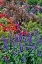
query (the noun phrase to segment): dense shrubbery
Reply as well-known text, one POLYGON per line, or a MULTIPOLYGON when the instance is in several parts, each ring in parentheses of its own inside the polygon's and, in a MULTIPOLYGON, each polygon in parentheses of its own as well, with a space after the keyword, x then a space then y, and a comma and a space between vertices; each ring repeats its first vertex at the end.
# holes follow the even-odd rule
POLYGON ((26 0, 27 4, 34 5, 36 5, 38 2, 38 0, 26 0))
POLYGON ((27 36, 22 36, 20 33, 14 36, 13 37, 11 33, 10 32, 8 39, 4 38, 4 36, 2 36, 1 40, 3 41, 0 41, 1 47, 2 45, 4 46, 0 48, 2 48, 1 52, 0 53, 1 57, 0 55, 1 59, 1 62, 0 63, 2 64, 7 62, 9 64, 14 63, 15 64, 24 64, 22 63, 26 64, 30 64, 28 63, 32 64, 36 64, 34 63, 40 64, 42 62, 41 57, 42 59, 42 53, 41 55, 42 49, 41 51, 42 47, 42 44, 41 46, 42 42, 42 41, 41 37, 42 39, 41 35, 40 35, 38 30, 36 30, 35 29, 34 34, 30 33, 29 32, 27 36), (29 62, 28 60, 29 58, 29 62), (32 37, 32 35, 33 35, 33 36, 32 37), (3 52, 3 53, 2 54, 2 52, 3 52), (4 57, 5 57, 5 58, 4 59, 4 57), (14 62, 15 60, 15 63, 14 62))
MULTIPOLYGON (((28 5, 24 3, 22 6, 19 4, 15 4, 12 2, 8 3, 10 2, 7 3, 8 2, 4 0, 6 3, 6 4, 0 8, 0 64, 42 64, 42 16, 41 12, 39 13, 40 8, 37 6, 33 7, 35 6, 32 7, 31 5, 28 5), (32 8, 34 8, 38 10, 37 13, 38 14, 34 14, 37 12, 33 13, 31 11, 32 8), (27 10, 28 8, 30 12, 27 12, 27 10)), ((39 2, 36 0, 30 0, 32 1, 28 0, 28 3, 30 4, 34 4, 35 5, 39 2)))
POLYGON ((40 0, 40 6, 42 6, 42 0, 40 0))
POLYGON ((39 3, 40 6, 42 6, 42 0, 26 0, 26 3, 32 5, 37 5, 39 3))
POLYGON ((35 28, 39 30, 41 34, 42 32, 42 26, 40 24, 36 24, 39 23, 37 21, 35 22, 29 21, 29 23, 24 22, 23 24, 24 25, 20 27, 23 29, 26 29, 27 31, 32 32, 35 28))

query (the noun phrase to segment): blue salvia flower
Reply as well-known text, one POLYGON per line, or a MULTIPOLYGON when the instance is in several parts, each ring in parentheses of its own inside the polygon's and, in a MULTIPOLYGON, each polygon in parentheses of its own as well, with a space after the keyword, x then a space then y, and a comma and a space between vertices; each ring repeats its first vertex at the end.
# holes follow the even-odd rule
POLYGON ((19 50, 18 49, 18 54, 19 54, 23 53, 19 50))
POLYGON ((35 50, 36 49, 35 45, 31 47, 33 48, 31 49, 35 50))
POLYGON ((36 42, 35 47, 40 43, 41 44, 42 44, 42 40, 40 39, 39 38, 36 42))
POLYGON ((39 35, 39 31, 36 29, 34 29, 34 37, 36 41, 38 36, 39 35))
POLYGON ((15 57, 17 53, 13 51, 12 50, 12 53, 15 57))
POLYGON ((18 42, 19 40, 19 35, 16 34, 15 37, 15 42, 18 42))
POLYGON ((41 56, 42 50, 37 50, 37 56, 41 56))
POLYGON ((22 52, 23 51, 23 47, 21 43, 19 43, 20 51, 22 52))
POLYGON ((28 46, 29 44, 29 39, 30 38, 26 37, 25 36, 24 41, 25 46, 28 46))
POLYGON ((13 42, 14 38, 12 35, 12 32, 10 30, 10 33, 8 37, 10 44, 14 49, 14 40, 13 42))
POLYGON ((13 38, 10 37, 10 41, 9 39, 10 45, 10 49, 14 48, 15 44, 14 42, 13 44, 13 38))
POLYGON ((32 34, 30 33, 28 38, 29 42, 29 45, 31 45, 32 41, 32 34))
POLYGON ((25 56, 23 56, 21 62, 22 60, 22 63, 26 62, 26 60, 25 56))
POLYGON ((42 45, 42 40, 40 39, 38 39, 35 44, 36 45, 32 46, 32 50, 33 48, 35 50, 39 43, 42 45))
POLYGON ((19 34, 19 42, 23 41, 22 40, 22 36, 23 35, 19 34))
POLYGON ((41 56, 40 51, 37 51, 37 56, 41 56))
POLYGON ((2 36, 2 40, 4 45, 4 49, 5 47, 7 51, 8 50, 8 46, 7 43, 8 45, 8 41, 5 37, 4 39, 4 36, 2 36))
POLYGON ((26 50, 31 49, 32 49, 32 46, 26 46, 26 50))
POLYGON ((28 42, 28 37, 24 36, 24 42, 28 42))

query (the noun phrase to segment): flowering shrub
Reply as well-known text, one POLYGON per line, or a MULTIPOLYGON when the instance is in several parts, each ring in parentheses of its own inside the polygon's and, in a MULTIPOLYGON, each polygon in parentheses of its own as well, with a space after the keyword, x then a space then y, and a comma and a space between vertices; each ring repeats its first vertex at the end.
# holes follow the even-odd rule
POLYGON ((5 35, 8 35, 8 34, 10 30, 13 34, 16 33, 20 32, 20 25, 18 24, 14 24, 12 18, 11 17, 8 19, 3 17, 3 18, 0 19, 0 38, 2 35, 4 31, 5 36, 4 34, 4 36, 9 37, 5 35), (6 34, 5 33, 6 31, 6 34))
MULTIPOLYGON (((5 4, 1 6, 0 4, 0 64, 42 64, 42 13, 41 15, 42 11, 42 8, 41 7, 39 8, 38 6, 34 6, 28 5, 21 0, 16 1, 18 0, 11 0, 10 2, 5 0, 0 0, 1 1, 5 2, 2 4, 5 4), (35 15, 37 14, 35 14, 36 12, 34 14, 33 13, 31 10, 34 8, 39 10, 38 12, 37 10, 37 12, 38 14, 41 8, 41 10, 40 14, 35 15)), ((30 2, 30 0, 28 0, 30 3, 31 4, 37 4, 37 0, 34 0, 30 2)))
POLYGON ((40 0, 40 4, 42 7, 42 0, 40 0))
POLYGON ((29 64, 29 63, 34 64, 37 63, 37 64, 40 64, 42 61, 41 58, 42 58, 42 54, 41 54, 42 53, 42 38, 41 35, 39 34, 39 32, 37 33, 37 31, 35 30, 33 36, 32 36, 32 33, 29 33, 28 36, 23 36, 23 35, 21 35, 21 33, 18 34, 18 35, 17 34, 16 35, 12 37, 11 31, 9 35, 9 38, 8 39, 4 38, 4 36, 2 36, 2 38, 1 38, 1 42, 3 42, 1 43, 3 47, 1 47, 2 52, 0 52, 1 55, 0 60, 2 61, 0 63, 4 62, 3 63, 8 63, 8 64, 11 64, 11 63, 22 64, 24 63, 24 64, 29 64), (28 61, 29 58, 29 61, 28 61), (3 44, 2 43, 3 43, 3 44))

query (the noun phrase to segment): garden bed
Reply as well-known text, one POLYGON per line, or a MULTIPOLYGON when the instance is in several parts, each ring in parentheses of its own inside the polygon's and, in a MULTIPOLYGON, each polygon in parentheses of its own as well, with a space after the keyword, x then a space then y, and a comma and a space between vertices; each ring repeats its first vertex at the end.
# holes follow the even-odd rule
POLYGON ((2 5, 0 5, 0 64, 42 64, 42 6, 40 3, 39 6, 37 4, 39 3, 35 3, 33 6, 32 3, 36 1, 37 2, 36 0, 32 2, 31 0, 31 2, 28 0, 28 2, 27 3, 22 1, 15 1, 14 3, 14 0, 10 1, 8 1, 4 0, 6 1, 2 0, 3 1, 0 0, 0 3, 2 3, 2 5), (23 2, 22 3, 22 4, 19 3, 23 2))

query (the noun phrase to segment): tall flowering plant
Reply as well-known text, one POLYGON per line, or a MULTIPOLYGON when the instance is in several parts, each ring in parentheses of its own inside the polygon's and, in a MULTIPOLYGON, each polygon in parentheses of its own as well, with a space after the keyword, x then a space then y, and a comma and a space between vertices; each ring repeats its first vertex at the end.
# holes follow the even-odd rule
POLYGON ((10 32, 8 39, 6 39, 3 35, 1 39, 2 40, 3 44, 2 46, 5 46, 1 48, 2 51, 1 53, 2 53, 1 59, 2 58, 1 61, 2 61, 2 59, 3 59, 3 64, 5 60, 5 63, 10 63, 11 64, 11 63, 15 63, 15 64, 35 64, 36 62, 37 64, 41 64, 42 63, 42 37, 36 29, 34 31, 33 35, 32 33, 28 33, 28 36, 22 35, 20 32, 19 34, 16 34, 14 36, 12 36, 12 33, 10 32), (5 54, 5 57, 4 57, 4 54, 5 54), (5 58, 7 58, 5 59, 5 58), (5 51, 5 52, 4 51, 5 51), (3 58, 2 57, 3 57, 3 58), (29 61, 28 61, 29 60, 29 61))

